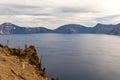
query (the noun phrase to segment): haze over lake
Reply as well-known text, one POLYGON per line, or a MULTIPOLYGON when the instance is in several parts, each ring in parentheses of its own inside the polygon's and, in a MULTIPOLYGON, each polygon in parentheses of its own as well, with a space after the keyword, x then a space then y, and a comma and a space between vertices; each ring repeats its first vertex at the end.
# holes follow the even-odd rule
POLYGON ((48 76, 53 77, 60 77, 61 79, 62 80, 120 80, 120 36, 109 35, 97 34, 21 34, 19 35, 0 35, 0 43, 5 44, 7 39, 8 41, 9 39, 9 46, 13 47, 17 47, 24 48, 25 43, 26 44, 31 45, 31 44, 36 46, 37 52, 38 50, 39 55, 43 55, 42 56, 43 67, 45 67, 47 72, 48 76))

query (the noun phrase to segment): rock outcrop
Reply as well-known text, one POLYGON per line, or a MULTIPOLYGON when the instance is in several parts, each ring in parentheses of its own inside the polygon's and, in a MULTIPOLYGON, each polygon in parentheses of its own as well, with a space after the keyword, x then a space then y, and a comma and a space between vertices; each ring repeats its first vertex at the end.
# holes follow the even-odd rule
POLYGON ((7 46, 0 45, 0 80, 53 80, 49 78, 46 75, 46 73, 45 68, 42 68, 40 59, 39 58, 36 50, 34 46, 30 46, 25 48, 26 49, 22 49, 10 48, 7 46))

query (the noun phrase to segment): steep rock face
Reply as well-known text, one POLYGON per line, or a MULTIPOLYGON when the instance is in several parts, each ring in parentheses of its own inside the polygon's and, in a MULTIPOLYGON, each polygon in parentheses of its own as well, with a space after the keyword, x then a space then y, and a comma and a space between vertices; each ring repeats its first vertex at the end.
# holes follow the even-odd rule
POLYGON ((24 49, 9 48, 10 47, 0 45, 0 64, 3 64, 1 65, 0 66, 0 80, 52 80, 49 78, 47 78, 45 71, 45 69, 41 67, 41 64, 38 56, 34 47, 35 46, 31 46, 23 50, 24 49))
POLYGON ((0 34, 24 34, 37 33, 48 33, 52 32, 52 30, 42 27, 37 27, 33 28, 27 27, 29 28, 23 27, 21 27, 11 23, 4 23, 0 25, 0 34))
POLYGON ((21 34, 24 33, 22 34, 26 33, 26 29, 23 27, 18 26, 11 23, 4 23, 0 25, 0 34, 21 34))

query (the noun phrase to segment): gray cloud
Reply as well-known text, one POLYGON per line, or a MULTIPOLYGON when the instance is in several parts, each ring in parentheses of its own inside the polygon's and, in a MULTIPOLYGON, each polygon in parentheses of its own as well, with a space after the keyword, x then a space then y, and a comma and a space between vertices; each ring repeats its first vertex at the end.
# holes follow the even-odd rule
POLYGON ((39 8, 41 7, 30 5, 26 5, 22 4, 24 5, 16 4, 0 4, 0 6, 13 8, 22 9, 32 9, 39 8))
POLYGON ((91 9, 87 7, 60 7, 56 9, 60 11, 60 12, 67 13, 84 13, 95 12, 99 12, 101 11, 91 9))
POLYGON ((24 5, 10 4, 1 4, 0 7, 0 15, 26 15, 39 16, 48 16, 52 15, 50 14, 46 12, 47 13, 40 11, 43 10, 45 9, 45 7, 38 6, 28 5, 24 5))
POLYGON ((95 20, 99 22, 103 21, 101 22, 111 20, 116 18, 120 17, 120 15, 107 15, 109 16, 105 16, 101 17, 101 16, 95 19, 95 20))
POLYGON ((34 14, 27 14, 29 15, 40 16, 50 16, 50 14, 46 13, 34 13, 36 14, 32 13, 34 14))

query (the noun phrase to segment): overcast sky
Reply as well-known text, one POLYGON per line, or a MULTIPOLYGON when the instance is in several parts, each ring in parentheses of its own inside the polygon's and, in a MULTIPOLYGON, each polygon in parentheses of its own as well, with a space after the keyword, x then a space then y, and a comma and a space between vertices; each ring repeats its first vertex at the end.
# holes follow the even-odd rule
POLYGON ((111 24, 115 24, 120 23, 120 0, 0 0, 0 23, 7 22, 11 22, 18 25, 28 27, 37 27, 42 26, 47 28, 54 29, 62 25, 66 24, 70 24, 74 23, 84 25, 90 27, 94 26, 98 23, 111 24))

